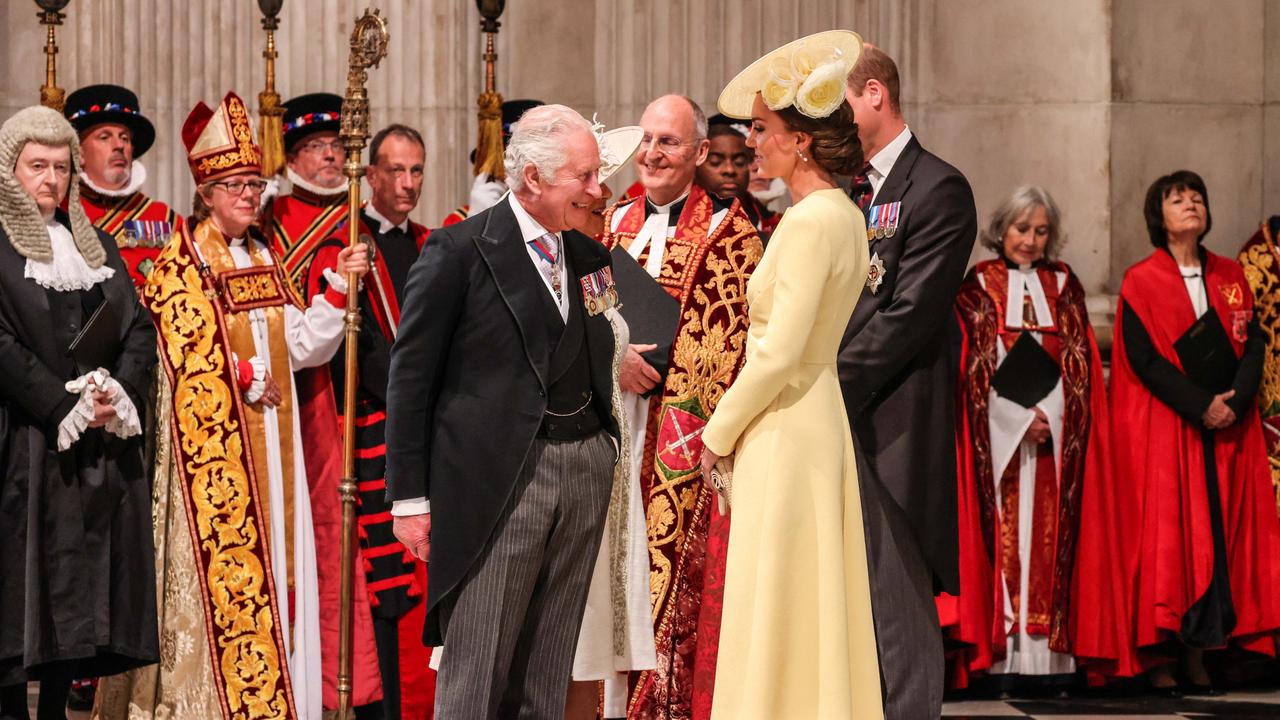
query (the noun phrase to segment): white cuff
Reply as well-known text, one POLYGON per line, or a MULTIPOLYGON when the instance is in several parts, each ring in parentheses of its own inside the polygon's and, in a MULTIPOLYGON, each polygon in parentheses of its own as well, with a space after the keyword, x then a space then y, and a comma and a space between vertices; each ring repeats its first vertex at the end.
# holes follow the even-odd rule
POLYGON ((265 391, 265 383, 266 369, 265 360, 257 355, 248 361, 253 369, 253 379, 244 394, 245 401, 251 404, 256 403, 261 399, 265 391))
POLYGON ((348 285, 346 276, 331 268, 325 268, 323 271, 323 276, 328 283, 330 288, 339 293, 345 294, 348 289, 348 285))
POLYGON ((111 404, 116 414, 107 424, 105 428, 108 432, 124 439, 141 434, 142 430, 138 412, 133 402, 121 384, 115 378, 108 378, 103 389, 114 394, 111 400, 111 404))
POLYGON ((57 448, 59 452, 68 450, 79 438, 95 417, 91 392, 84 392, 80 394, 80 399, 58 426, 57 448))
POLYGON ((400 517, 421 515, 430 513, 430 504, 429 499, 423 497, 404 500, 399 500, 393 501, 391 512, 392 517, 400 517))

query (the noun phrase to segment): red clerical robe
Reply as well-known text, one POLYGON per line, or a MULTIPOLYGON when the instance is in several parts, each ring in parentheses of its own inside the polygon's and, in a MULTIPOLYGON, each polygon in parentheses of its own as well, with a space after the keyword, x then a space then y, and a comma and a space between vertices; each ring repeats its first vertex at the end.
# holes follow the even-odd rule
POLYGON ((1113 489, 1105 383, 1098 349, 1088 319, 1083 288, 1065 263, 1047 262, 1018 278, 1016 298, 1010 299, 1011 271, 1002 259, 980 263, 969 273, 956 298, 956 313, 962 333, 960 373, 956 408, 961 595, 940 597, 939 610, 945 632, 959 646, 949 657, 952 685, 964 688, 971 673, 989 671, 1047 674, 1073 671, 1068 654, 1112 672, 1133 668, 1126 635, 1128 615, 1116 589, 1123 584, 1121 564, 1112 552, 1116 531, 1104 510, 1113 489), (1049 422, 1054 434, 1034 452, 1034 498, 1020 497, 1024 448, 1019 438, 993 439, 992 379, 1004 354, 1024 332, 1032 332, 1062 372, 1060 386, 1039 403, 1057 410, 1049 422), (1020 523, 1029 523, 1031 543, 1019 552, 1020 523), (1012 302, 1023 310, 1019 319, 1008 318, 1012 302), (1020 662, 1005 656, 1012 645, 1020 662), (1020 517, 1030 507, 1031 518, 1020 517))
MULTIPOLYGON (((1113 354, 1111 404, 1116 465, 1116 502, 1107 509, 1115 515, 1115 526, 1124 532, 1118 547, 1124 554, 1135 643, 1142 650, 1170 640, 1219 636, 1217 642, 1200 640, 1201 646, 1231 642, 1247 650, 1274 655, 1276 630, 1280 623, 1280 527, 1275 512, 1262 430, 1253 396, 1234 399, 1237 422, 1223 429, 1208 432, 1192 414, 1208 404, 1209 392, 1186 384, 1182 395, 1206 394, 1197 407, 1179 412, 1165 400, 1181 405, 1177 397, 1157 388, 1188 381, 1173 345, 1196 321, 1193 305, 1177 263, 1163 248, 1127 270, 1121 288, 1113 354), (1198 619, 1211 613, 1210 604, 1226 608, 1214 614, 1227 620, 1207 626, 1198 619)), ((1250 337, 1254 300, 1240 265, 1211 253, 1202 253, 1203 281, 1209 308, 1223 324, 1238 358, 1243 356, 1250 337)), ((1146 666, 1162 661, 1154 652, 1140 657, 1146 666)))
POLYGON ((269 214, 264 215, 264 231, 270 239, 271 248, 280 260, 293 290, 300 294, 306 289, 309 266, 317 248, 334 234, 346 222, 348 196, 346 192, 328 196, 321 196, 295 185, 291 195, 273 198, 269 214))
MULTIPOLYGON (((405 720, 427 720, 433 716, 435 672, 429 668, 431 650, 422 643, 428 566, 416 560, 392 534, 391 503, 385 498, 385 432, 387 381, 391 343, 395 340, 400 318, 399 296, 410 266, 426 240, 430 230, 410 221, 408 238, 391 238, 375 231, 377 221, 361 212, 358 236, 375 244, 371 269, 363 280, 359 358, 360 377, 355 412, 356 475, 360 500, 358 515, 361 561, 367 582, 367 594, 375 624, 384 621, 394 625, 395 643, 379 631, 379 650, 387 715, 405 720), (400 239, 411 240, 412 247, 393 246, 400 239)), ((314 297, 328 291, 322 268, 333 267, 342 248, 348 243, 345 226, 316 250, 308 278, 307 297, 314 297)), ((340 348, 331 365, 334 372, 339 425, 343 417, 341 408, 345 368, 344 350, 340 348)))
MULTIPOLYGON (((708 193, 694 186, 680 211, 673 238, 667 238, 657 282, 681 303, 680 320, 664 385, 648 401, 645 428, 642 441, 632 445, 642 450, 640 484, 646 508, 651 566, 650 584, 658 668, 635 676, 628 706, 628 717, 660 720, 709 716, 724 578, 728 520, 711 510, 716 502, 699 475, 702 444, 698 435, 744 360, 747 322, 746 285, 763 252, 756 231, 736 200, 721 212, 718 224, 711 224, 718 211, 708 193)), ((602 243, 628 249, 646 223, 646 202, 639 200, 614 206, 606 213, 602 243)), ((639 258, 644 266, 647 249, 639 258)))
POLYGON ((97 193, 85 183, 80 184, 80 200, 88 218, 95 226, 114 237, 135 286, 140 290, 157 257, 181 222, 181 217, 163 203, 152 199, 139 191, 120 196, 109 196, 97 193))

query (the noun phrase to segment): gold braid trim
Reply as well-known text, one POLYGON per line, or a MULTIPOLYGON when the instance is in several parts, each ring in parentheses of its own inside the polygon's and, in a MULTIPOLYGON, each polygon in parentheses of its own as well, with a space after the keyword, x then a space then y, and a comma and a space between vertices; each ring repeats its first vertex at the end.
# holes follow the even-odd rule
POLYGON ((184 494, 203 586, 202 595, 216 682, 228 718, 251 720, 294 717, 283 639, 280 635, 267 550, 259 532, 263 522, 243 433, 238 389, 228 358, 220 311, 207 294, 193 254, 191 233, 182 226, 179 241, 170 243, 159 257, 144 289, 144 298, 158 329, 161 361, 173 385, 174 452, 184 494))

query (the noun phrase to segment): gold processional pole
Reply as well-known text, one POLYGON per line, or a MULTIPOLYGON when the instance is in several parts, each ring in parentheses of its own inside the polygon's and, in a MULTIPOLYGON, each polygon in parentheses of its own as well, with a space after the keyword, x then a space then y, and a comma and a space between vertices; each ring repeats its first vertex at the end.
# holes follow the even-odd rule
MULTIPOLYGON (((345 319, 345 365, 343 433, 343 460, 344 474, 339 487, 342 506, 341 557, 341 608, 338 669, 338 720, 351 720, 351 710, 356 531, 355 424, 356 391, 358 383, 357 343, 360 321, 358 301, 358 277, 349 272, 345 319)), ((360 189, 363 172, 361 156, 369 135, 369 106, 365 88, 368 68, 377 66, 386 53, 389 38, 386 23, 376 10, 367 10, 357 21, 351 34, 347 90, 341 109, 341 136, 346 152, 344 171, 348 179, 348 244, 354 247, 359 240, 360 189)))
POLYGON ((475 175, 486 174, 496 181, 505 180, 503 159, 502 106, 503 98, 496 90, 496 61, 495 38, 500 26, 498 19, 504 10, 505 0, 475 0, 482 17, 482 31, 486 38, 483 58, 485 62, 485 87, 478 99, 478 136, 473 171, 475 175))
POLYGON ((278 56, 274 34, 279 26, 278 16, 283 4, 283 0, 258 0, 258 4, 263 16, 261 23, 266 33, 266 47, 262 55, 266 61, 266 82, 263 91, 258 94, 260 119, 259 126, 259 144, 262 154, 262 172, 265 177, 271 177, 278 173, 285 165, 282 120, 284 108, 281 104, 281 98, 275 88, 275 61, 278 56))
POLYGON ((56 56, 58 51, 55 28, 65 19, 65 14, 61 12, 68 4, 70 0, 35 0, 41 10, 38 14, 41 24, 47 26, 46 53, 46 76, 45 83, 41 88, 41 105, 63 112, 65 101, 65 91, 57 85, 56 74, 56 56))

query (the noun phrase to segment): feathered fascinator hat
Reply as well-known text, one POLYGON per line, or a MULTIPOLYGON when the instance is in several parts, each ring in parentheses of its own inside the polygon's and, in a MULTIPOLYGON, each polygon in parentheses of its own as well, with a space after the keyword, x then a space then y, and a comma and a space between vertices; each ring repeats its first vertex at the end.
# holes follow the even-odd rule
POLYGON ((718 105, 720 112, 730 117, 746 119, 751 117, 751 110, 756 94, 760 94, 766 106, 775 111, 790 107, 809 117, 817 119, 827 117, 845 101, 845 87, 848 75, 860 57, 864 40, 854 31, 836 30, 817 33, 791 42, 765 55, 751 64, 730 81, 719 96, 718 105))

